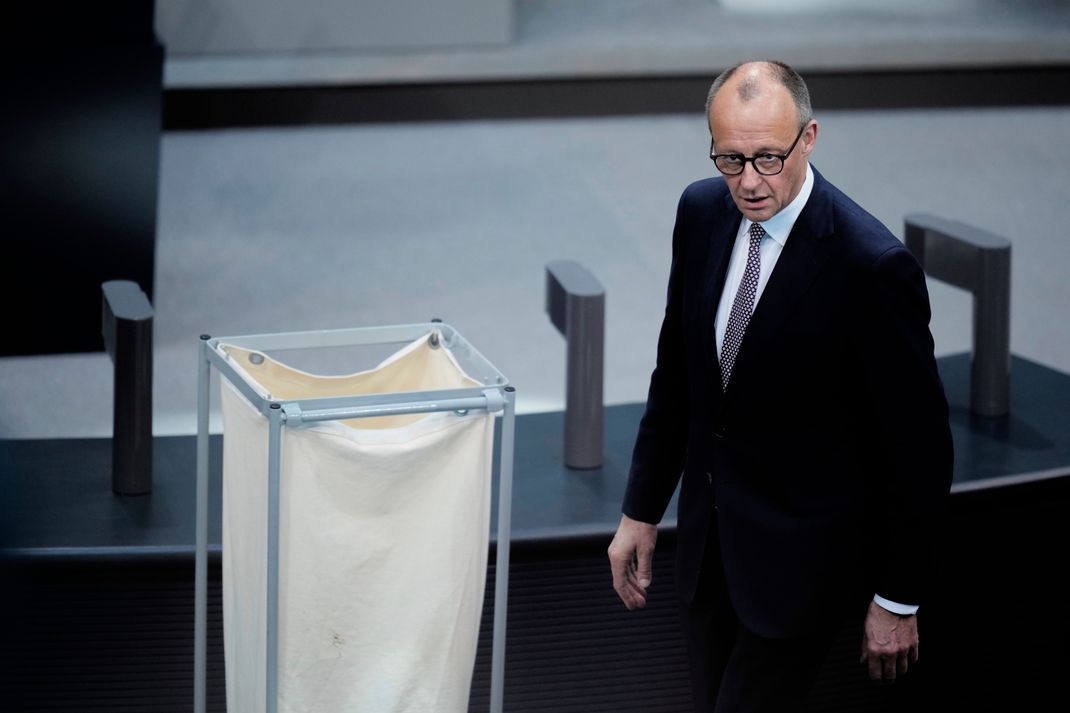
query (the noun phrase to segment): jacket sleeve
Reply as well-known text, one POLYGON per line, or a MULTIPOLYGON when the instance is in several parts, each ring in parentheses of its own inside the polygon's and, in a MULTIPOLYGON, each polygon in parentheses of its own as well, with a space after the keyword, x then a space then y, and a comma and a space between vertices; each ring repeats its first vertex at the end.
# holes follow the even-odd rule
POLYGON ((688 404, 685 373, 686 368, 682 326, 682 295, 684 287, 685 241, 689 191, 685 191, 679 202, 673 236, 672 258, 665 313, 658 341, 656 365, 651 377, 646 408, 639 427, 622 509, 625 515, 637 520, 655 524, 660 522, 679 480, 686 455, 688 427, 688 404))
POLYGON ((923 270, 905 247, 898 245, 880 254, 872 264, 866 290, 866 311, 862 329, 862 370, 872 401, 877 421, 872 491, 875 501, 875 521, 868 523, 875 545, 876 594, 895 602, 920 604, 926 580, 931 574, 932 557, 952 479, 953 448, 949 425, 949 409, 936 366, 929 324, 930 310, 923 270))

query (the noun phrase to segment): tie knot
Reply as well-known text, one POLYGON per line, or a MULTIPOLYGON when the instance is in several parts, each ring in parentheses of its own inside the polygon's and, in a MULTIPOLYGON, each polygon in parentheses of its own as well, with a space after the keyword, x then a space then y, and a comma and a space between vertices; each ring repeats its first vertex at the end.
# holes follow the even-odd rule
POLYGON ((752 223, 749 229, 749 234, 752 240, 761 240, 767 233, 760 223, 752 223))

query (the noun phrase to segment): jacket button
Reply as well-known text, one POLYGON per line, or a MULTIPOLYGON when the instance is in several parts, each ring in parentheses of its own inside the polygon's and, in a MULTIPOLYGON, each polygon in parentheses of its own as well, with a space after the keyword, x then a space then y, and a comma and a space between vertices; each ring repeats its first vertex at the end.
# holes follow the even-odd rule
POLYGON ((714 432, 714 436, 719 439, 723 439, 725 436, 725 431, 724 427, 717 427, 714 432))

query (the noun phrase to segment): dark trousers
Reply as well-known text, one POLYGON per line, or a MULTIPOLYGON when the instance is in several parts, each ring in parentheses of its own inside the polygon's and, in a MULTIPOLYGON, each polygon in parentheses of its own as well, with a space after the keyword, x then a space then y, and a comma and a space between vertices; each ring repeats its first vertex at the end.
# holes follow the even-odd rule
POLYGON ((681 617, 688 655, 696 713, 787 713, 800 710, 817 678, 822 663, 834 640, 836 627, 830 623, 827 634, 783 639, 770 639, 756 635, 741 624, 728 597, 716 544, 711 542, 706 549, 711 552, 704 563, 701 580, 693 602, 681 604, 681 617))

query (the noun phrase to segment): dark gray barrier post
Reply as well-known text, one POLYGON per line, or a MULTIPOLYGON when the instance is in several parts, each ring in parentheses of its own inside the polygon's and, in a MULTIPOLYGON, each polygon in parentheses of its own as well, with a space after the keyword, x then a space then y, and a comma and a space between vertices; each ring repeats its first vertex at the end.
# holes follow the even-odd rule
POLYGON ((112 490, 120 495, 142 495, 152 492, 152 402, 153 366, 152 341, 153 309, 146 295, 134 281, 114 280, 102 283, 103 299, 102 332, 106 350, 114 364, 114 397, 112 467, 112 490))
POLYGON ((551 261, 547 266, 546 310, 553 324, 566 339, 567 354, 565 428, 565 465, 570 468, 587 469, 601 467, 603 455, 603 395, 605 290, 597 278, 581 265, 572 261, 551 261))
POLYGON ((971 412, 980 416, 1003 416, 1009 414, 1010 370, 1010 274, 1011 244, 1007 239, 965 224, 925 214, 912 214, 905 217, 906 245, 919 261, 927 273, 938 279, 971 292, 973 296, 973 348, 971 370, 971 412))

